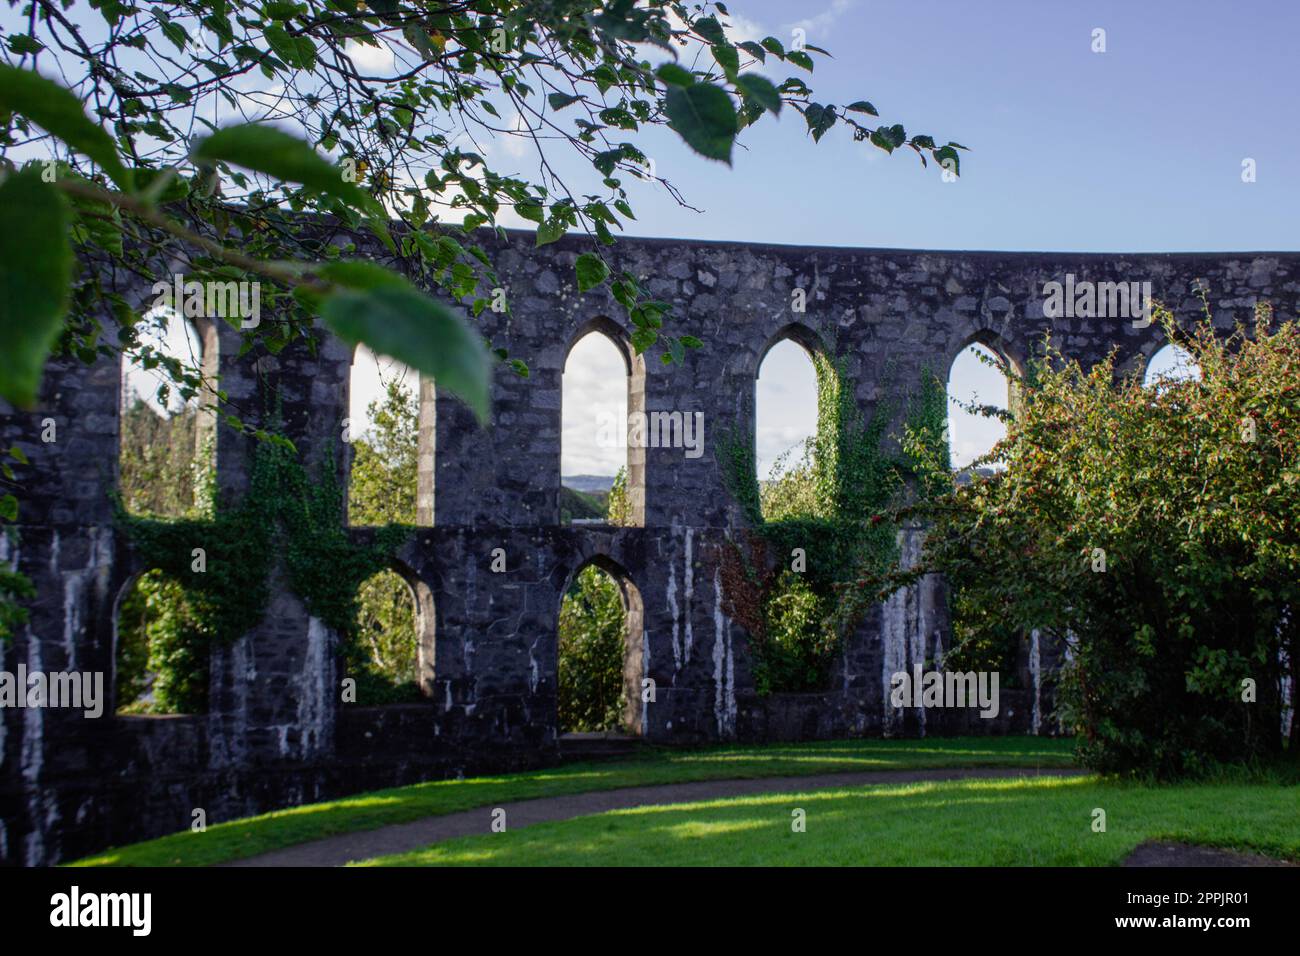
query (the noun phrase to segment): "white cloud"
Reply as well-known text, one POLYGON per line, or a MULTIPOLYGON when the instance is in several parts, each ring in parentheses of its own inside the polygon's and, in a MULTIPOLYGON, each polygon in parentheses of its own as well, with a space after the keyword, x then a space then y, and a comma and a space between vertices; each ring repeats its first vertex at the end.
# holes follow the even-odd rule
MULTIPOLYGON (((775 345, 764 358, 755 387, 756 409, 756 457, 758 478, 767 480, 778 458, 815 434, 817 417, 817 387, 815 371, 807 352, 793 341, 786 340, 775 345)), ((796 451, 785 464, 794 464, 799 455, 796 451)))
POLYGON ((418 373, 398 361, 386 356, 376 356, 366 345, 359 345, 356 350, 350 375, 349 407, 350 429, 353 436, 360 436, 369 430, 370 422, 367 410, 371 402, 382 399, 389 381, 396 379, 409 391, 418 395, 419 381, 418 373))
POLYGON ((797 21, 788 25, 790 29, 802 29, 807 33, 809 38, 818 39, 824 39, 837 20, 846 12, 854 6, 855 0, 832 0, 831 7, 814 16, 797 21))
POLYGON ((349 40, 345 46, 345 52, 360 73, 372 75, 383 75, 392 71, 395 59, 393 51, 383 39, 378 41, 378 47, 349 40))
POLYGON ((562 385, 563 420, 561 439, 561 475, 589 474, 613 476, 627 461, 627 450, 622 447, 602 447, 601 439, 608 431, 608 422, 627 422, 627 375, 626 366, 613 343, 602 333, 590 333, 573 346, 566 362, 562 385))

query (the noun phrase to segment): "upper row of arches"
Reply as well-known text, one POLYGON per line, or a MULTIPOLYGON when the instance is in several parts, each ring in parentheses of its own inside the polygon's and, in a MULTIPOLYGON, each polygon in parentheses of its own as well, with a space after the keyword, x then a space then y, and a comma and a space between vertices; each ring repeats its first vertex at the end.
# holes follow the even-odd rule
MULTIPOLYGON (((644 411, 645 369, 617 323, 599 318, 578 329, 569 345, 561 375, 560 521, 638 525, 644 522, 645 442, 628 441, 629 424, 644 411)), ((174 316, 163 322, 155 314, 138 328, 140 341, 147 346, 146 360, 125 363, 122 378, 122 434, 120 448, 120 487, 126 507, 134 513, 193 517, 209 506, 214 449, 212 417, 201 392, 184 397, 162 369, 169 360, 191 368, 204 367, 204 339, 189 320, 174 316)), ((350 525, 432 524, 432 500, 420 500, 422 458, 430 475, 435 443, 431 388, 422 396, 420 375, 398 362, 362 346, 355 350, 350 373, 348 418, 341 432, 351 447, 348 516, 350 525)), ((755 466, 759 483, 775 480, 799 464, 817 427, 818 385, 813 356, 820 346, 815 334, 800 325, 780 331, 761 352, 755 380, 755 466)), ((971 411, 976 405, 1010 408, 1009 384, 999 367, 1013 361, 992 341, 972 341, 954 357, 947 375, 948 433, 952 467, 962 470, 989 451, 1006 433, 1003 422, 971 411)), ((1167 343, 1148 360, 1144 382, 1200 376, 1187 351, 1167 343)))

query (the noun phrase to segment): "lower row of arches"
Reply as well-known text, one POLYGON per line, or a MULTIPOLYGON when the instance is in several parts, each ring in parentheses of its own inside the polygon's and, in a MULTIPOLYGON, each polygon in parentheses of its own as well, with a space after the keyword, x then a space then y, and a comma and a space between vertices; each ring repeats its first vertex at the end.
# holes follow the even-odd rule
MULTIPOLYGON (((556 632, 556 715, 559 732, 641 732, 644 612, 641 595, 628 573, 613 560, 601 554, 582 564, 567 581, 559 605, 556 632)), ((116 713, 123 716, 198 714, 208 711, 210 686, 210 646, 196 607, 179 582, 153 569, 133 577, 121 591, 113 611, 113 687, 116 713)), ((432 698, 435 686, 435 619, 433 591, 418 577, 387 568, 364 581, 358 589, 355 627, 338 649, 344 700, 363 706, 413 703, 432 698)))

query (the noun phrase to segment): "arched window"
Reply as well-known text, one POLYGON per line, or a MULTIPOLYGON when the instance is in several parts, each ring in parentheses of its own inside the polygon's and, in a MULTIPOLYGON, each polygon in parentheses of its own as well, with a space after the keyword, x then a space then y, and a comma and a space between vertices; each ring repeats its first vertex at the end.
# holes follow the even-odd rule
POLYGON ((342 651, 344 677, 355 679, 356 703, 362 706, 417 701, 432 691, 434 656, 434 623, 432 594, 424 583, 387 569, 370 576, 358 589, 356 626, 350 640, 345 642, 342 651))
POLYGON ((1006 426, 999 418, 980 413, 979 408, 988 407, 1004 410, 1010 409, 1010 387, 1004 370, 1007 366, 1007 359, 980 343, 972 343, 962 350, 953 361, 948 378, 948 424, 951 464, 955 471, 963 471, 979 458, 987 454, 1006 434, 1006 426))
POLYGON ((123 365, 121 396, 119 456, 119 489, 125 507, 130 513, 155 517, 199 517, 210 513, 215 489, 215 436, 210 399, 205 401, 202 371, 205 367, 202 340, 194 324, 163 307, 148 312, 132 330, 135 348, 123 365))
POLYGON ((814 497, 814 440, 817 436, 819 387, 813 355, 808 346, 787 335, 780 338, 761 358, 755 382, 755 463, 763 515, 768 520, 815 514, 817 507, 814 497))
POLYGON ((1163 346, 1153 354, 1147 363, 1143 380, 1144 387, 1158 387, 1163 384, 1181 381, 1193 381, 1201 379, 1201 370, 1189 352, 1179 346, 1170 343, 1163 346))
POLYGON ((578 570, 562 598, 558 621, 557 656, 558 669, 557 692, 558 726, 561 733, 615 731, 643 733, 645 713, 641 697, 641 681, 643 669, 643 611, 640 593, 622 569, 607 559, 597 559, 578 570))
POLYGON ((160 571, 152 570, 135 577, 121 592, 114 613, 114 696, 116 713, 127 715, 193 714, 207 711, 209 684, 209 638, 199 613, 180 584, 160 571))
POLYGON ((644 485, 647 429, 643 420, 637 428, 637 415, 644 419, 644 375, 642 358, 633 354, 620 328, 610 320, 599 320, 577 338, 567 355, 562 374, 561 416, 560 493, 560 523, 638 526, 644 524, 644 485))
POLYGON ((349 415, 344 433, 352 449, 348 491, 348 520, 352 526, 429 523, 421 507, 422 433, 421 384, 419 374, 393 359, 376 355, 362 344, 354 354, 349 383, 349 415))

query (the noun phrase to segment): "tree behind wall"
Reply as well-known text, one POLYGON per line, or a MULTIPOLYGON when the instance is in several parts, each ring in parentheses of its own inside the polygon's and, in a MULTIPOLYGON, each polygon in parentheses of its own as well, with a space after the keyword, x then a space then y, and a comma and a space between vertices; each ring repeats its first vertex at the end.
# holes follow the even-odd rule
MULTIPOLYGON (((117 620, 116 699, 120 712, 139 714, 199 713, 207 709, 208 657, 197 649, 207 646, 198 615, 181 585, 155 570, 142 574, 122 600, 117 620)), ((210 456, 199 453, 196 436, 200 410, 190 403, 174 414, 160 415, 138 396, 133 396, 122 413, 119 488, 124 507, 133 514, 164 518, 198 517, 211 479, 210 456)))
MULTIPOLYGON (((416 524, 417 507, 419 398, 395 379, 386 383, 384 396, 367 406, 367 430, 354 441, 348 508, 351 525, 416 524)), ((358 593, 357 631, 344 649, 345 673, 357 680, 357 703, 372 704, 419 699, 416 681, 418 639, 415 608, 410 588, 396 573, 386 570, 364 581, 358 593)))
POLYGON ((132 714, 191 714, 206 712, 208 700, 208 655, 201 652, 209 643, 189 598, 180 584, 155 570, 142 574, 121 603, 117 622, 116 695, 118 712, 132 714))
POLYGON ((120 473, 119 487, 124 505, 129 513, 157 517, 196 517, 199 506, 195 490, 203 483, 198 471, 205 457, 198 454, 197 437, 199 409, 189 404, 173 415, 161 416, 139 396, 133 396, 123 412, 121 422, 120 473))
POLYGON ((618 585, 610 575, 590 564, 579 573, 561 605, 558 629, 559 678, 558 685, 558 719, 561 732, 613 731, 619 728, 624 698, 623 673, 625 613, 618 585))

